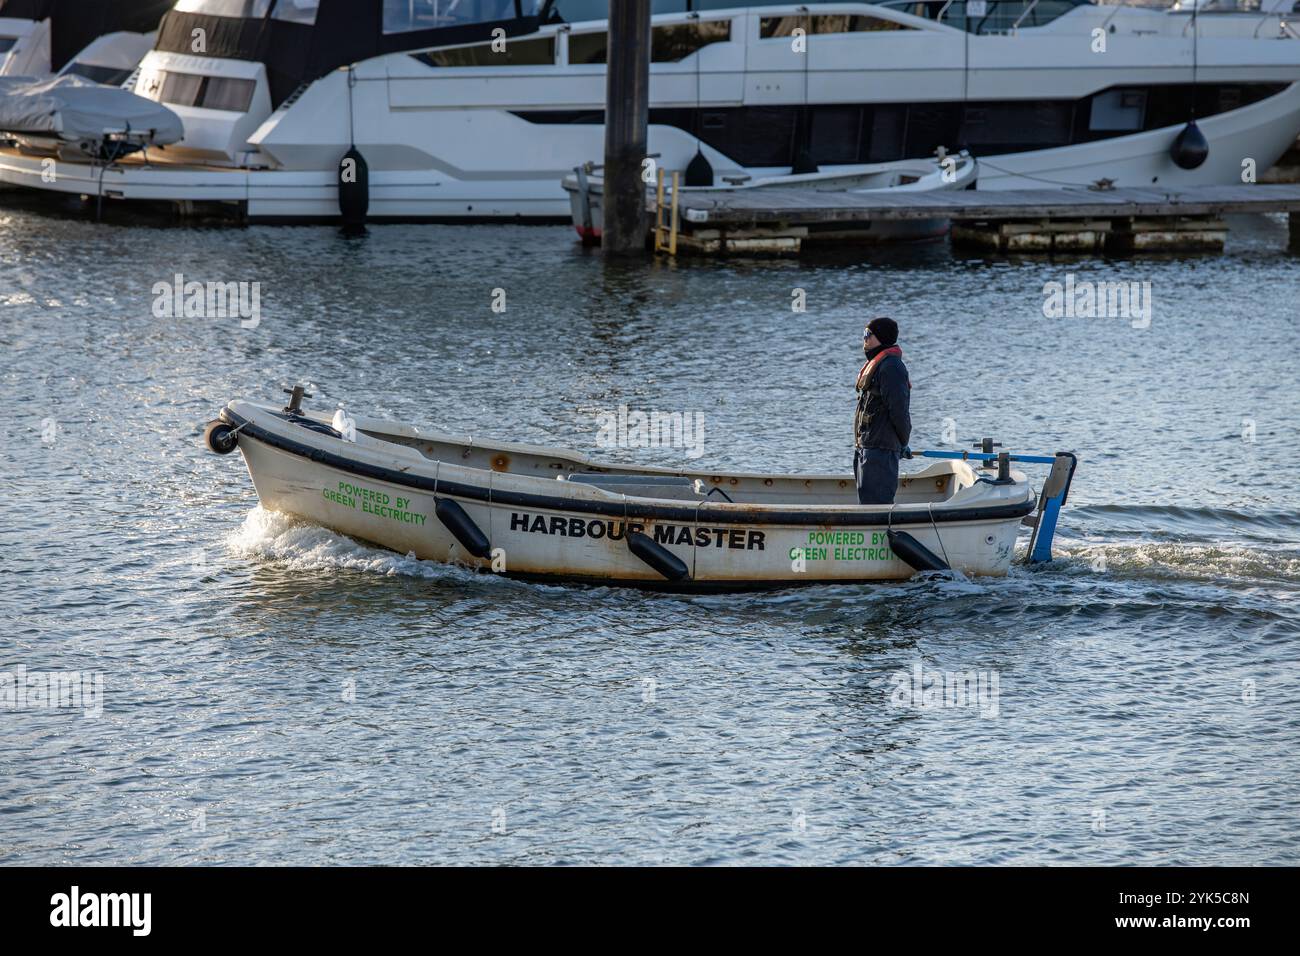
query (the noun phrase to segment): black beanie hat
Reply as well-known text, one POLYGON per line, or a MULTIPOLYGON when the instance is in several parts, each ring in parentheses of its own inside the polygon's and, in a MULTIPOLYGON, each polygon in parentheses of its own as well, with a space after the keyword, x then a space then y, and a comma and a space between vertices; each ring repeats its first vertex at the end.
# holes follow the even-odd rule
POLYGON ((886 347, 896 345, 898 338, 898 327, 895 321, 886 317, 879 317, 870 321, 867 325, 867 329, 874 334, 879 341, 886 347))

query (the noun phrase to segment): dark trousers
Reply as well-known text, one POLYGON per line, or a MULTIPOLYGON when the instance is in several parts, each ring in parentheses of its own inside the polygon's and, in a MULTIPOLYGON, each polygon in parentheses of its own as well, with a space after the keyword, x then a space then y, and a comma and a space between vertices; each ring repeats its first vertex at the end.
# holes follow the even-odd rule
POLYGON ((893 504, 898 484, 900 452, 880 449, 856 448, 854 470, 859 504, 893 504))

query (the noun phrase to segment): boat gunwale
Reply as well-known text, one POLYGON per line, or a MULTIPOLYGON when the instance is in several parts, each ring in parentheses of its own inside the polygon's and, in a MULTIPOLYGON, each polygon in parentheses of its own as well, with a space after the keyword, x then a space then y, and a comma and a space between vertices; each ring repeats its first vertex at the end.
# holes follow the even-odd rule
POLYGON ((898 525, 972 523, 1018 520, 1032 513, 1036 506, 1032 495, 1005 504, 968 507, 946 505, 899 511, 896 505, 885 511, 850 510, 852 506, 842 506, 837 510, 790 507, 780 510, 763 505, 702 502, 685 506, 648 503, 654 499, 623 497, 619 500, 605 501, 495 489, 403 471, 347 457, 265 429, 226 406, 220 413, 221 420, 239 430, 243 435, 276 449, 346 472, 397 485, 493 505, 509 505, 550 511, 575 512, 625 520, 631 518, 689 522, 696 525, 705 520, 734 525, 839 526, 863 526, 874 527, 898 525))

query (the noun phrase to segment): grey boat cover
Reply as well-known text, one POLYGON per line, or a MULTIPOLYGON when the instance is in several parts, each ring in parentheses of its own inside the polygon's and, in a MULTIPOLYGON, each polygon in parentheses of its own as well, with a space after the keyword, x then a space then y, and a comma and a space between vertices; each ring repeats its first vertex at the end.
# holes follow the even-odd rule
POLYGON ((0 77, 0 131, 37 136, 53 136, 66 141, 101 140, 111 134, 138 143, 164 145, 178 142, 184 134, 183 123, 174 112, 162 105, 118 87, 102 86, 75 74, 50 78, 0 77))

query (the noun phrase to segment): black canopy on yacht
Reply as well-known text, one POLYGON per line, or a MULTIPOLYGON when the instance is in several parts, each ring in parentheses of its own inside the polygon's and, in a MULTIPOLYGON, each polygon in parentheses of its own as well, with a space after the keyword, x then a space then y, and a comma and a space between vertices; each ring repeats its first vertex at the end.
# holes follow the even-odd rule
POLYGON ((181 0, 164 16, 156 46, 158 50, 200 56, 262 62, 267 71, 272 104, 277 107, 304 84, 320 78, 334 69, 381 55, 443 45, 465 44, 491 39, 497 27, 508 37, 534 32, 540 23, 539 11, 549 5, 541 0, 465 0, 452 4, 437 0, 181 0), (201 49, 196 48, 194 30, 203 30, 201 49))
POLYGON ((50 19, 51 69, 56 72, 70 61, 93 40, 106 34, 121 31, 147 33, 157 28, 161 17, 172 5, 172 0, 0 0, 0 17, 40 21, 50 19))

